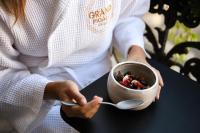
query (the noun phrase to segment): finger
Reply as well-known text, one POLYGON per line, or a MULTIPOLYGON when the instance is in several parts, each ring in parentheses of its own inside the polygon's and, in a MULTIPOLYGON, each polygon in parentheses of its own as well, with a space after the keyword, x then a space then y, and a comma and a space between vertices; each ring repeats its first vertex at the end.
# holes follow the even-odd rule
POLYGON ((98 96, 94 96, 93 99, 98 99, 100 103, 101 102, 103 101, 103 98, 98 96))
POLYGON ((85 105, 87 102, 86 98, 81 94, 79 90, 77 85, 75 84, 71 84, 69 87, 69 89, 67 89, 67 94, 71 99, 75 99, 76 102, 81 105, 85 105))
POLYGON ((164 83, 161 75, 159 71, 157 69, 157 73, 159 81, 159 84, 162 88, 164 85, 164 83))
POLYGON ((68 106, 62 105, 61 108, 63 112, 64 112, 66 116, 71 117, 78 117, 83 118, 81 112, 80 113, 81 108, 82 107, 78 105, 76 106, 68 106))
POLYGON ((70 107, 68 106, 62 106, 62 109, 68 117, 77 117, 84 118, 88 118, 88 119, 94 116, 94 115, 97 111, 100 105, 100 103, 102 100, 102 98, 98 97, 94 97, 92 101, 88 102, 87 104, 83 106, 78 106, 80 105, 70 107))
POLYGON ((90 110, 96 107, 97 105, 98 107, 103 100, 103 98, 96 96, 94 96, 93 99, 93 101, 92 99, 89 103, 88 101, 87 108, 89 110, 90 110))
POLYGON ((158 89, 156 97, 157 100, 159 100, 160 96, 161 86, 159 86, 158 89))
POLYGON ((59 94, 59 100, 64 101, 72 101, 72 99, 66 94, 68 93, 63 92, 59 94))
POLYGON ((87 112, 85 115, 86 118, 91 118, 95 115, 98 110, 100 106, 100 102, 101 103, 103 99, 99 97, 95 96, 92 101, 91 101, 88 103, 86 108, 87 112))
POLYGON ((78 104, 82 106, 86 104, 87 102, 86 98, 78 91, 71 91, 71 94, 69 94, 71 98, 73 98, 78 104))

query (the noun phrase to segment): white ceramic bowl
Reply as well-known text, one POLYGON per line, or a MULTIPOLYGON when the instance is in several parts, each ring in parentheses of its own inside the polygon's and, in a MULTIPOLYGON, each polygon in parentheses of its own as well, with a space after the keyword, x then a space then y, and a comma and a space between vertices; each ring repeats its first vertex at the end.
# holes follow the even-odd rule
POLYGON ((155 99, 157 93, 158 85, 158 78, 156 73, 152 68, 145 64, 133 61, 127 61, 118 64, 114 66, 110 72, 108 77, 107 86, 108 94, 113 103, 117 103, 123 100, 132 99, 138 99, 143 101, 145 102, 132 110, 141 110, 149 106, 155 99), (139 90, 128 88, 122 85, 115 79, 114 74, 120 71, 122 74, 128 71, 132 73, 134 75, 139 77, 143 77, 144 79, 150 87, 148 88, 139 90))

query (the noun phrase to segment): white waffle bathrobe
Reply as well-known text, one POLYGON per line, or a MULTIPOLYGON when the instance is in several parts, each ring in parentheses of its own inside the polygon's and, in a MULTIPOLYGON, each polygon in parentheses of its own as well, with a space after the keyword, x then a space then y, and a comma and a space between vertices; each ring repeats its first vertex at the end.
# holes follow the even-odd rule
POLYGON ((82 88, 86 86, 104 74, 108 72, 111 67, 109 47, 110 49, 112 40, 115 40, 115 45, 123 54, 126 58, 128 49, 134 44, 143 48, 143 40, 144 24, 140 17, 149 9, 149 0, 27 0, 26 7, 26 14, 25 21, 19 22, 13 25, 14 21, 13 17, 6 13, 4 9, 0 8, 0 119, 5 122, 0 124, 0 132, 5 132, 8 130, 14 132, 27 132, 48 133, 75 132, 75 130, 62 120, 59 113, 60 105, 52 101, 43 101, 44 88, 49 81, 72 79, 82 88))

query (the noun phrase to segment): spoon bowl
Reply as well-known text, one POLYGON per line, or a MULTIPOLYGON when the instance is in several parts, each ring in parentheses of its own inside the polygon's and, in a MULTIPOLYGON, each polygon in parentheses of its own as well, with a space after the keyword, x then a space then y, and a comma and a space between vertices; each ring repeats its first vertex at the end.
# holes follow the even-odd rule
MULTIPOLYGON (((132 100, 127 100, 121 101, 116 104, 108 102, 101 102, 101 104, 110 105, 122 110, 126 110, 135 108, 144 103, 143 102, 142 100, 130 99, 132 100)), ((79 105, 79 104, 74 102, 68 101, 69 102, 61 101, 62 104, 66 106, 72 106, 79 105)))

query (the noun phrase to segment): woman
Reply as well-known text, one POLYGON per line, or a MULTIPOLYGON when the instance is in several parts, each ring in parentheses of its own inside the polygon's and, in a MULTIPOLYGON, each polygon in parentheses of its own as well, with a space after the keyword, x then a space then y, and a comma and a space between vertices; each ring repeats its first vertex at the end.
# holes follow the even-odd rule
MULTIPOLYGON (((117 42, 112 45, 119 49, 123 54, 126 59, 147 63, 145 58, 145 54, 143 46, 143 34, 145 26, 141 18, 144 13, 148 11, 149 5, 149 0, 27 0, 0 0, 0 94, 0 109, 1 119, 6 120, 13 132, 69 132, 76 132, 68 125, 62 121, 59 114, 60 104, 55 103, 55 100, 65 100, 63 101, 75 100, 81 106, 69 107, 62 106, 63 111, 70 117, 91 118, 98 110, 102 98, 96 96, 90 101, 86 101, 85 97, 78 91, 109 71, 111 67, 110 54, 111 42, 117 42)), ((159 73, 160 81, 160 88, 164 85, 159 73)), ((159 99, 159 91, 157 97, 159 99)))

